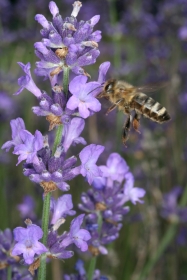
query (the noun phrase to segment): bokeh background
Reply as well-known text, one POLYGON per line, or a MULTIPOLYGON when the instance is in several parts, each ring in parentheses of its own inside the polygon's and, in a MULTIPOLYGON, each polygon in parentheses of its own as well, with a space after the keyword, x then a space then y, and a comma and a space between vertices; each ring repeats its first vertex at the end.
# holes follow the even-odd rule
MULTIPOLYGON (((107 100, 102 101, 102 111, 87 120, 83 136, 89 143, 97 143, 105 146, 105 151, 100 159, 100 164, 104 164, 110 153, 117 152, 126 160, 135 177, 135 186, 146 189, 145 204, 132 206, 130 213, 126 218, 118 240, 110 246, 108 256, 99 257, 97 266, 109 279, 152 280, 160 279, 183 280, 187 279, 187 190, 187 172, 186 168, 187 152, 187 140, 186 136, 187 124, 187 0, 130 0, 99 0, 91 1, 82 0, 83 6, 77 18, 87 20, 99 13, 101 18, 95 29, 102 30, 103 38, 99 45, 101 54, 94 65, 86 67, 86 71, 92 76, 92 80, 97 79, 98 66, 105 61, 111 61, 111 67, 107 77, 122 79, 136 86, 164 81, 168 82, 166 87, 151 95, 155 99, 166 107, 171 116, 172 120, 164 125, 160 125, 144 118, 141 119, 140 135, 132 130, 127 149, 121 143, 121 132, 125 117, 122 113, 115 111, 105 117, 105 112, 110 105, 107 100)), ((48 9, 48 0, 0 0, 0 122, 0 145, 9 140, 11 135, 9 123, 11 119, 21 117, 25 120, 26 126, 32 133, 38 128, 43 134, 47 133, 48 125, 45 119, 37 117, 32 113, 31 108, 37 104, 36 98, 25 90, 18 97, 12 94, 18 89, 17 80, 22 74, 18 61, 25 63, 31 62, 33 71, 36 60, 33 44, 41 40, 39 24, 34 20, 34 16, 39 13, 44 15, 51 21, 51 16, 48 9)), ((34 202, 34 219, 41 220, 42 202, 42 189, 35 185, 22 175, 22 165, 16 167, 16 158, 12 154, 0 151, 0 227, 2 231, 8 227, 12 229, 18 226, 24 226, 24 221, 20 214, 18 207, 26 195, 31 196, 34 202)), ((48 279, 63 280, 62 272, 72 273, 78 255, 64 262, 51 262, 48 267, 48 279)), ((88 186, 81 177, 72 181, 71 191, 75 205, 79 202, 81 192, 87 190, 88 186)), ((72 9, 72 0, 57 0, 57 4, 63 17, 70 16, 72 9)), ((36 77, 33 72, 33 77, 39 88, 50 92, 49 82, 36 77)), ((88 258, 83 256, 87 267, 88 258)), ((71 152, 80 151, 80 146, 71 152)))

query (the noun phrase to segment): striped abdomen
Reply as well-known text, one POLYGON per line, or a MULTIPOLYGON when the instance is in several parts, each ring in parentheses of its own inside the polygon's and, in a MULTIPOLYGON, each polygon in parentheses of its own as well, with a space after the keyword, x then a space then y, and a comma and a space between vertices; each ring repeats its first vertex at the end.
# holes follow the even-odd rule
POLYGON ((135 109, 143 115, 148 118, 159 123, 162 123, 171 119, 165 107, 163 107, 160 103, 156 101, 152 98, 143 93, 137 93, 132 100, 131 104, 131 108, 135 109))

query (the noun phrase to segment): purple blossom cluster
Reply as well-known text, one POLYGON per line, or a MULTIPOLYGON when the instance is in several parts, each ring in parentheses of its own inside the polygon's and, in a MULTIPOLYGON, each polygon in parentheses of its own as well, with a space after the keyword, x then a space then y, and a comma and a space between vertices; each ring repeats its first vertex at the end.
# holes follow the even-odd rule
POLYGON ((92 182, 93 187, 81 195, 81 202, 78 206, 82 211, 87 213, 85 220, 86 220, 86 228, 91 232, 91 238, 88 243, 90 252, 94 255, 103 254, 107 254, 106 244, 109 244, 119 237, 119 232, 122 227, 122 222, 125 216, 129 211, 129 206, 124 204, 129 201, 136 205, 137 202, 142 203, 144 202, 140 199, 145 196, 145 190, 140 188, 134 187, 134 178, 125 160, 117 153, 112 153, 109 157, 106 163, 106 166, 99 166, 102 173, 102 177, 96 177, 92 182))
POLYGON ((101 39, 101 31, 98 30, 93 32, 94 27, 100 19, 99 15, 94 16, 88 21, 77 21, 77 16, 82 5, 80 1, 75 1, 73 5, 73 10, 70 17, 63 19, 59 13, 59 9, 52 0, 49 4, 50 11, 53 17, 52 22, 49 22, 43 15, 39 14, 34 17, 42 26, 41 34, 43 38, 42 42, 35 43, 36 55, 42 60, 36 63, 36 73, 39 75, 51 78, 61 72, 66 67, 70 68, 76 75, 87 75, 82 67, 83 66, 93 64, 100 53, 98 49, 98 43, 101 39))

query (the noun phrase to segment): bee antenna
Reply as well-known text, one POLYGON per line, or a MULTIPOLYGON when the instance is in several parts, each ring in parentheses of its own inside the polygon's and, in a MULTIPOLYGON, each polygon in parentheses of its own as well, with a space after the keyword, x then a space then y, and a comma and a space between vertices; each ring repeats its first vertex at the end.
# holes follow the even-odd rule
POLYGON ((99 88, 102 88, 104 84, 103 82, 101 85, 95 88, 91 91, 87 93, 87 95, 99 88))

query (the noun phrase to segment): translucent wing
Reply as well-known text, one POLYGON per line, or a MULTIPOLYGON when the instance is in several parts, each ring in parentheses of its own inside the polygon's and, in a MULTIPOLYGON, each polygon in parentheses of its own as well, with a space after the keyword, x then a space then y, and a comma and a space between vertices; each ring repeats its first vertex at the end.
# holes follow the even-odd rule
POLYGON ((167 86, 168 84, 168 82, 159 82, 157 83, 147 84, 147 85, 135 87, 133 88, 137 91, 135 92, 144 92, 142 93, 154 92, 167 86))

